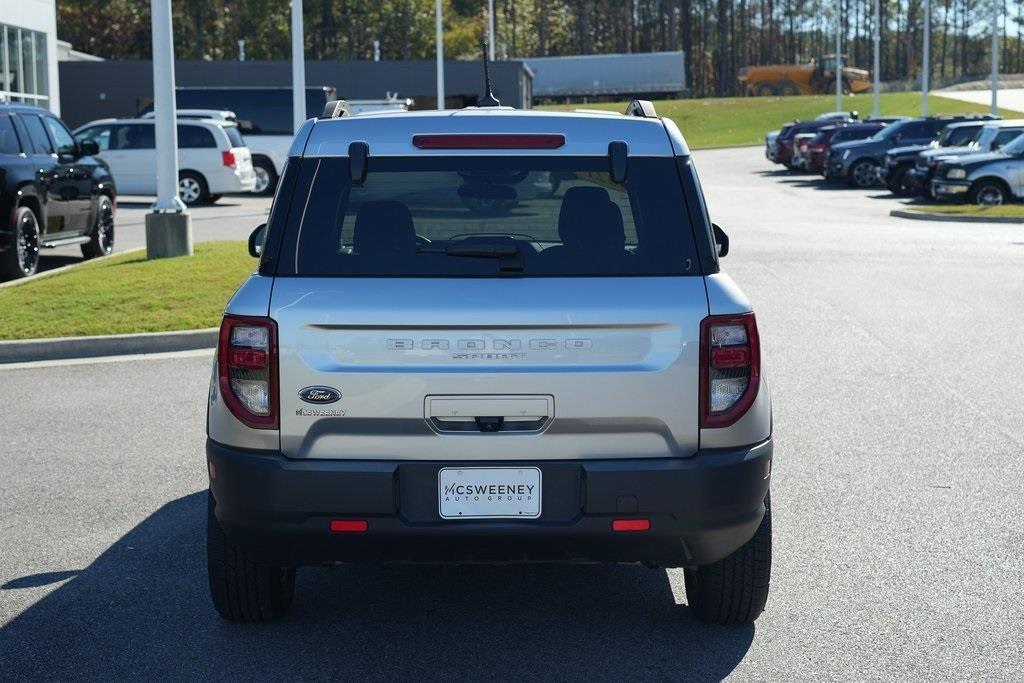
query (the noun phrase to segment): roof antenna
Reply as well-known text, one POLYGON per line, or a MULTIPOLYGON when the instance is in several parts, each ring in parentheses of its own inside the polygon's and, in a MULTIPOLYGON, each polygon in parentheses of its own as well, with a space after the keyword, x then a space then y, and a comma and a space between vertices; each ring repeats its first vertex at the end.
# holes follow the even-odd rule
POLYGON ((477 107, 497 107, 501 106, 499 100, 495 98, 492 92, 490 77, 489 73, 488 50, 487 41, 482 41, 481 45, 483 53, 483 61, 485 84, 485 89, 486 95, 478 100, 477 107))

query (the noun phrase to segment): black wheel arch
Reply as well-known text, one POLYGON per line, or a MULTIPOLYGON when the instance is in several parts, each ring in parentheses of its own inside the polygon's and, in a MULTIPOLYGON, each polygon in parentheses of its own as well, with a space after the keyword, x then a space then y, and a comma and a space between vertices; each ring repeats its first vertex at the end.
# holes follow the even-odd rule
POLYGON ((18 197, 12 209, 12 214, 8 220, 13 221, 16 210, 21 207, 25 207, 32 210, 42 230, 46 222, 46 214, 45 203, 38 194, 34 186, 30 183, 27 183, 18 188, 17 193, 18 197))

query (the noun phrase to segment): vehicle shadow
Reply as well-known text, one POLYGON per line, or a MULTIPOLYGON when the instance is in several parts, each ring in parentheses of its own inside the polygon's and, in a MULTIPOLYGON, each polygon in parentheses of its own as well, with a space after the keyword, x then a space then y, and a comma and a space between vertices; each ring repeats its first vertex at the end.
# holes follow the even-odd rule
MULTIPOLYGON (((272 625, 227 624, 214 613, 207 593, 204 548, 205 492, 197 492, 166 504, 120 539, 86 568, 0 629, 0 679, 82 679, 197 678, 240 679, 446 679, 523 678, 720 680, 734 669, 751 646, 754 627, 714 628, 698 623, 684 606, 675 604, 666 571, 614 566, 356 566, 300 570, 294 608, 288 617, 272 625)), ((8 581, 0 590, 39 586, 75 572, 55 572, 8 581)))
POLYGON ((43 272, 73 264, 81 263, 84 258, 80 255, 76 256, 72 255, 47 255, 44 253, 39 255, 39 262, 37 272, 43 272))

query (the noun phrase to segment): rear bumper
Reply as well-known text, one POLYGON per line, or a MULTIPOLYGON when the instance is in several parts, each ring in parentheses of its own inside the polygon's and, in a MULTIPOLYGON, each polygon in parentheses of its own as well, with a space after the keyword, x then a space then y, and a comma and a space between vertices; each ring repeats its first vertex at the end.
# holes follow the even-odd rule
POLYGON ((536 520, 442 520, 438 513, 437 471, 449 462, 329 460, 309 461, 289 460, 278 453, 238 449, 207 441, 207 458, 216 475, 211 484, 217 518, 227 535, 267 562, 295 566, 340 562, 382 561, 431 562, 636 562, 660 566, 694 566, 714 562, 728 555, 752 537, 762 519, 771 469, 772 440, 739 449, 708 449, 688 459, 629 459, 537 462, 472 462, 472 466, 536 466, 542 470, 542 516, 536 520), (367 532, 332 534, 329 530, 331 519, 367 520, 367 532), (612 519, 649 518, 648 531, 612 532, 612 519))

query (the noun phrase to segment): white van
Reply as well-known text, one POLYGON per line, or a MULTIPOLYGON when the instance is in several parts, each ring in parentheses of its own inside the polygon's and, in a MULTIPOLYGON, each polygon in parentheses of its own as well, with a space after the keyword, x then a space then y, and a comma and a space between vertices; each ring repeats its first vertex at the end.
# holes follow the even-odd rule
MULTIPOLYGON (((217 119, 234 119, 237 113, 237 122, 252 155, 252 162, 256 176, 255 193, 272 195, 288 158, 288 150, 294 136, 292 87, 246 87, 176 87, 176 102, 179 118, 185 118, 182 112, 200 112, 204 110, 218 112, 217 119)), ((306 118, 320 116, 327 101, 335 99, 335 90, 332 86, 306 87, 306 118)), ((144 117, 153 111, 151 103, 139 112, 144 117)))
MULTIPOLYGON (((256 182, 251 155, 236 125, 227 121, 205 120, 180 121, 177 125, 179 178, 179 196, 185 204, 191 206, 215 201, 224 193, 252 192, 256 182)), ((94 140, 100 149, 99 158, 106 160, 121 195, 149 195, 157 193, 155 134, 155 121, 151 118, 135 119, 105 119, 86 124, 73 131, 77 141, 94 140)))

